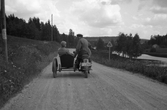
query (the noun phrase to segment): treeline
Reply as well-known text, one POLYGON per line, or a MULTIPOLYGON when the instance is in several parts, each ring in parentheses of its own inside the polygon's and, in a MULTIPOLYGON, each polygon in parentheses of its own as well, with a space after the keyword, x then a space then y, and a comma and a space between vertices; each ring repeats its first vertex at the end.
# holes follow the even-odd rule
POLYGON ((126 35, 128 34, 120 33, 118 37, 117 44, 115 48, 115 51, 119 53, 120 54, 121 52, 124 58, 125 54, 127 56, 129 56, 129 58, 135 58, 139 57, 142 53, 141 43, 140 42, 140 38, 138 34, 135 34, 133 38, 132 34, 126 35))
POLYGON ((51 40, 51 27, 53 30, 53 39, 54 41, 58 41, 60 40, 59 36, 59 32, 56 26, 56 25, 51 26, 51 24, 49 20, 45 23, 44 22, 40 22, 40 19, 35 17, 33 18, 29 18, 28 22, 26 23, 27 22, 23 19, 21 19, 19 18, 14 16, 14 14, 11 15, 7 16, 6 17, 6 22, 7 34, 10 35, 11 35, 24 38, 39 40, 44 40, 48 41, 51 40))
MULTIPOLYGON (((49 20, 46 22, 45 23, 40 21, 40 19, 35 17, 31 18, 30 17, 27 23, 24 19, 22 19, 17 17, 13 14, 6 16, 6 22, 7 34, 10 35, 25 38, 37 40, 47 41, 51 41, 61 42, 63 40, 67 41, 68 46, 70 47, 74 47, 76 44, 75 38, 76 38, 72 29, 69 30, 69 34, 67 35, 63 33, 64 34, 60 34, 58 28, 57 29, 56 25, 51 25, 50 20, 49 20)), ((1 34, 1 30, 0 32, 1 34)))
POLYGON ((149 45, 153 45, 156 44, 160 46, 162 48, 167 48, 167 34, 165 35, 157 35, 151 36, 150 40, 148 42, 149 45))
POLYGON ((69 34, 67 35, 63 33, 64 34, 60 34, 60 41, 66 41, 67 43, 67 47, 73 48, 74 47, 77 45, 77 40, 75 34, 72 29, 69 29, 69 34))
MULTIPOLYGON (((115 41, 112 40, 111 42, 113 46, 112 47, 112 51, 114 51, 118 53, 118 54, 124 56, 122 57, 127 57, 127 56, 132 59, 132 58, 136 58, 142 54, 142 46, 140 42, 140 38, 138 34, 135 34, 133 37, 132 34, 128 34, 120 33, 119 32, 118 39, 115 41)), ((99 38, 97 42, 97 46, 96 44, 97 50, 104 50, 108 48, 102 39, 103 38, 99 38)))

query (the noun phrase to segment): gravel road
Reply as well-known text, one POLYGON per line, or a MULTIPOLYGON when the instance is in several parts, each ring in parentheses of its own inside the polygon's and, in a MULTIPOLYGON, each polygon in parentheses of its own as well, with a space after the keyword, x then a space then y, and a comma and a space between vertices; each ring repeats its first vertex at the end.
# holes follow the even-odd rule
POLYGON ((66 71, 59 73, 58 71, 58 77, 54 79, 52 76, 52 70, 51 72, 52 63, 45 68, 43 70, 40 76, 34 80, 24 88, 22 92, 8 102, 2 110, 167 110, 167 85, 163 84, 136 74, 131 73, 126 71, 115 69, 104 66, 97 63, 93 62, 93 67, 91 73, 88 78, 84 78, 84 76, 81 72, 66 71))

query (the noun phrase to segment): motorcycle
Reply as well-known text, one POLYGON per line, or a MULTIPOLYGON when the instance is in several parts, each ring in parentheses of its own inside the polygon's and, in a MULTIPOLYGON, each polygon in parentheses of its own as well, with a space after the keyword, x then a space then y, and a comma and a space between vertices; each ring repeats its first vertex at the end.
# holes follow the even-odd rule
MULTIPOLYGON (((85 78, 88 78, 88 74, 90 74, 90 71, 92 66, 92 63, 89 58, 83 58, 83 59, 81 59, 81 61, 79 61, 79 67, 77 65, 78 64, 78 61, 77 60, 75 61, 75 65, 76 67, 75 68, 74 71, 76 71, 76 69, 78 69, 78 71, 80 71, 83 72, 85 74, 85 78), (78 67, 78 68, 77 68, 78 67)), ((75 54, 75 51, 73 52, 75 54)))
POLYGON ((92 64, 88 58, 84 58, 80 63, 79 65, 79 69, 78 70, 83 72, 85 74, 85 78, 88 78, 88 74, 90 74, 90 72, 92 64))

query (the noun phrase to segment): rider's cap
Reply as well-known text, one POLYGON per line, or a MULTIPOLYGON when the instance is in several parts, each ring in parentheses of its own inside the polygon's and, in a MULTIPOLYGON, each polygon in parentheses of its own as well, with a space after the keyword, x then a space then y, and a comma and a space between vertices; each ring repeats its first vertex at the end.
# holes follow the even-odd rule
POLYGON ((83 35, 81 34, 77 34, 77 37, 83 37, 83 35))
POLYGON ((66 42, 65 41, 61 41, 61 46, 64 47, 66 46, 66 42))

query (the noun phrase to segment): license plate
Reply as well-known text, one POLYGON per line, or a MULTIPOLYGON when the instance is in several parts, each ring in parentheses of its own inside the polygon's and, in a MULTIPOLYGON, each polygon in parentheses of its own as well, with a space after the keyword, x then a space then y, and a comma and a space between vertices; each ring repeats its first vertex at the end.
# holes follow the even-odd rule
POLYGON ((86 63, 82 63, 82 66, 91 66, 91 63, 87 62, 86 63))

